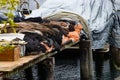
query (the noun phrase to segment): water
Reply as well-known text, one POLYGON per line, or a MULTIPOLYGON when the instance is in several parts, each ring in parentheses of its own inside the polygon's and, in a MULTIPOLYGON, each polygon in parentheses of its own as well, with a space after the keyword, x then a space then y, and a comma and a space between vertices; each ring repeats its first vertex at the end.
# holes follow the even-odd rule
MULTIPOLYGON (((55 80, 80 80, 80 65, 79 56, 76 54, 80 53, 76 50, 75 51, 71 50, 67 50, 61 53, 56 55, 55 58, 55 70, 54 72, 55 76, 55 80)), ((102 54, 94 53, 94 57, 93 55, 94 61, 93 63, 94 67, 94 74, 95 74, 93 78, 93 80, 113 80, 119 76, 120 76, 120 71, 117 70, 111 67, 110 66, 109 61, 110 63, 109 54, 109 53, 102 54)), ((14 78, 16 80, 26 80, 24 75, 23 74, 22 70, 21 72, 11 77, 12 78, 14 78)), ((37 70, 36 66, 33 66, 33 70, 34 80, 38 80, 38 78, 37 75, 38 77, 36 70, 37 70)))
POLYGON ((80 74, 79 76, 80 72, 80 69, 79 64, 80 66, 79 61, 79 57, 78 59, 76 55, 75 54, 77 53, 73 54, 72 54, 68 52, 68 54, 65 53, 67 52, 64 52, 59 55, 57 55, 55 59, 56 59, 55 72, 55 80, 79 80, 80 78, 80 74))
MULTIPOLYGON (((61 55, 56 56, 56 60, 55 73, 55 80, 80 80, 80 65, 79 58, 77 54, 78 54, 78 52, 70 51, 66 51, 66 52, 59 54, 61 55)), ((92 53, 95 55, 93 56, 94 60, 93 64, 94 66, 94 75, 93 80, 113 80, 119 76, 120 76, 120 71, 117 70, 112 67, 110 67, 110 64, 109 53, 104 53, 106 54, 100 53, 92 53)))

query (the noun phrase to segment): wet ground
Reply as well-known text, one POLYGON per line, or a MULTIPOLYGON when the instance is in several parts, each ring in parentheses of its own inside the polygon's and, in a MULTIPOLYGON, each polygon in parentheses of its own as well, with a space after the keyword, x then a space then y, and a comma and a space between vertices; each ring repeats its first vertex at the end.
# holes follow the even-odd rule
MULTIPOLYGON (((80 67, 79 56, 77 55, 78 53, 76 49, 76 51, 72 50, 67 50, 55 56, 55 70, 54 72, 55 76, 55 80, 80 80, 80 67)), ((109 57, 109 53, 102 54, 100 53, 92 53, 94 54, 93 59, 94 57, 94 75, 95 73, 93 80, 113 80, 117 77, 120 76, 120 71, 113 69, 115 68, 110 67, 110 62, 109 64, 110 60, 109 57)), ((12 78, 14 78, 16 80, 25 80, 25 78, 23 77, 25 77, 23 72, 21 71, 20 73, 15 75, 16 76, 12 76, 12 78)), ((33 68, 33 70, 34 80, 38 80, 38 77, 36 76, 38 76, 36 72, 37 69, 35 65, 33 68)))
POLYGON ((74 51, 70 51, 70 53, 67 49, 66 51, 61 53, 62 54, 57 55, 55 59, 56 59, 55 72, 55 80, 80 80, 80 69, 79 65, 80 65, 79 59, 77 53, 78 55, 77 50, 75 53, 74 51), (74 52, 74 54, 72 53, 74 52))
MULTIPOLYGON (((79 56, 76 54, 78 54, 77 50, 76 52, 74 51, 68 50, 67 49, 65 53, 62 53, 57 56, 56 57, 55 73, 55 80, 80 80, 80 65, 79 56)), ((106 52, 108 53, 95 53, 94 51, 93 55, 95 56, 93 56, 94 60, 93 64, 94 66, 94 74, 95 74, 93 78, 93 80, 116 80, 114 79, 118 77, 119 75, 120 77, 120 71, 117 70, 112 67, 110 63, 110 53, 106 52)))

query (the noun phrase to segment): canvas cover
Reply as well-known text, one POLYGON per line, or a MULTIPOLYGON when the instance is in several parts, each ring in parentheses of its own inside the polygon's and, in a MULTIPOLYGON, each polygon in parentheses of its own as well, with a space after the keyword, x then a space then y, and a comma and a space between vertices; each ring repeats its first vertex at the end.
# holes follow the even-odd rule
POLYGON ((62 11, 69 12, 82 16, 87 22, 90 30, 91 31, 92 47, 94 49, 98 49, 103 48, 106 42, 110 43, 110 44, 119 48, 120 48, 120 24, 119 20, 120 14, 119 15, 120 5, 120 0, 45 0, 43 4, 41 5, 39 9, 33 10, 31 14, 25 18, 34 17, 42 16, 40 17, 44 18, 51 15, 55 14, 62 11), (114 24, 114 28, 113 26, 114 24))

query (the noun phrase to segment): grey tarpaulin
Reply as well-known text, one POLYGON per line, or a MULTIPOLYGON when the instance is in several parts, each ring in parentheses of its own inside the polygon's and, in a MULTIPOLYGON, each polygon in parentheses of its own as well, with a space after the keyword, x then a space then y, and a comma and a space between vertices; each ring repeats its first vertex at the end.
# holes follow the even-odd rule
POLYGON ((119 21, 120 15, 120 10, 119 12, 120 6, 120 0, 108 0, 104 2, 104 0, 103 1, 102 3, 105 4, 100 6, 102 7, 99 7, 100 12, 95 15, 97 15, 96 18, 94 14, 93 16, 94 16, 93 20, 92 17, 91 18, 92 20, 89 21, 94 21, 94 23, 92 22, 90 22, 90 27, 94 26, 93 30, 91 30, 92 34, 93 43, 92 48, 95 49, 103 48, 103 47, 105 44, 107 42, 111 44, 113 46, 120 48, 120 19, 119 21))
POLYGON ((111 28, 110 33, 111 33, 109 37, 109 43, 114 46, 120 48, 120 10, 116 11, 112 16, 112 17, 109 22, 110 24, 109 25, 111 28))

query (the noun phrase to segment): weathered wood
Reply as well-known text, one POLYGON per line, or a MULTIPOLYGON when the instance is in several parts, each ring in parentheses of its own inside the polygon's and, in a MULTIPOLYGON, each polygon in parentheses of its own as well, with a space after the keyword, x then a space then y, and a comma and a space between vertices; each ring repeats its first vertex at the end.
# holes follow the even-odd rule
POLYGON ((0 80, 4 80, 3 79, 2 75, 4 74, 0 73, 0 80))
POLYGON ((110 59, 111 63, 111 67, 112 65, 115 69, 120 70, 120 48, 114 47, 115 46, 110 46, 110 55, 111 53, 110 57, 111 61, 110 59))
POLYGON ((96 76, 96 80, 101 80, 103 78, 101 78, 103 73, 103 69, 104 61, 104 54, 100 52, 96 52, 94 53, 95 61, 95 66, 96 76))
POLYGON ((25 74, 25 76, 26 80, 34 80, 32 72, 32 67, 30 67, 24 70, 25 74))
POLYGON ((12 48, 7 48, 3 47, 4 49, 5 50, 1 50, 0 53, 0 61, 14 61, 20 59, 20 46, 14 46, 13 48, 11 47, 12 48))
POLYGON ((80 47, 79 45, 80 49, 80 70, 81 74, 80 72, 81 76, 81 80, 92 80, 93 74, 93 62, 92 58, 93 60, 92 55, 91 44, 90 40, 81 40, 80 43, 80 47))
MULTIPOLYGON (((30 56, 26 56, 19 59, 19 60, 16 61, 0 61, 0 72, 10 72, 13 71, 15 69, 25 65, 25 64, 30 64, 29 62, 33 61, 33 60, 42 56, 42 54, 38 54, 38 55, 30 55, 30 56)), ((32 64, 32 63, 31 64, 32 64)))
POLYGON ((41 62, 37 64, 38 68, 38 72, 39 80, 54 80, 54 66, 55 62, 53 57, 50 57, 48 58, 42 62, 41 62))
MULTIPOLYGON (((24 70, 42 61, 48 58, 49 57, 50 57, 58 53, 58 51, 53 51, 55 52, 47 53, 41 53, 37 55, 33 55, 25 56, 19 59, 20 60, 12 61, 0 61, 0 72, 4 73, 2 74, 4 75, 0 76, 0 78, 4 77, 5 78, 9 77, 17 73, 22 70, 24 70)), ((64 51, 63 50, 68 48, 74 45, 79 43, 79 41, 75 43, 71 43, 61 48, 60 51, 64 51)), ((50 74, 47 79, 49 80, 53 80, 53 76, 52 78, 53 74, 52 71, 51 74, 49 70, 47 74, 49 73, 50 74)), ((51 67, 51 72, 54 68, 52 69, 51 67)), ((54 64, 54 61, 53 62, 54 64)))

